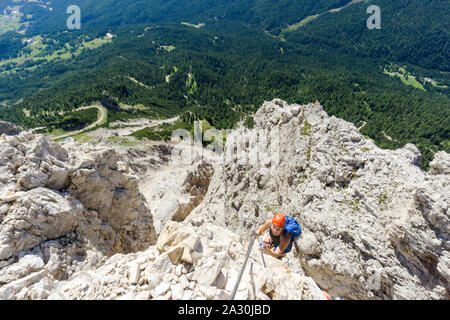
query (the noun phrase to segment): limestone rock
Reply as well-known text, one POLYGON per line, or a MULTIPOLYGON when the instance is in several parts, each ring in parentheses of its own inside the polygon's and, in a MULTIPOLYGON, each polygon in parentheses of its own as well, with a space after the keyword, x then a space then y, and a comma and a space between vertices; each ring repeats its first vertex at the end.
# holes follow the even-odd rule
POLYGON ((33 272, 42 270, 44 266, 44 262, 43 260, 42 253, 34 252, 30 252, 21 257, 18 262, 8 266, 0 270, 0 285, 12 282, 28 275, 33 272))
MULTIPOLYGON (((429 174, 419 168, 420 154, 414 145, 408 144, 397 150, 382 150, 362 136, 354 125, 336 117, 327 115, 320 104, 290 105, 278 99, 264 103, 254 116, 254 128, 250 130, 241 126, 228 135, 223 158, 214 166, 214 173, 204 200, 189 216, 190 222, 201 218, 207 223, 213 223, 233 231, 244 239, 248 239, 252 231, 277 212, 282 212, 297 219, 302 226, 303 235, 298 242, 299 250, 288 254, 284 259, 291 269, 310 277, 331 295, 353 299, 449 299, 448 264, 449 197, 450 191, 448 154, 442 151, 436 154, 429 174)), ((268 282, 265 290, 276 297, 268 282)))
POLYGON ((50 292, 60 281, 64 281, 74 272, 100 266, 110 256, 118 252, 133 252, 145 249, 156 242, 151 213, 144 198, 139 191, 137 179, 130 175, 114 150, 101 147, 90 147, 69 142, 63 146, 53 143, 43 136, 22 131, 18 136, 0 138, 0 287, 4 298, 43 299, 56 296, 50 292), (46 281, 33 277, 23 285, 23 280, 32 275, 45 275, 46 281))
POLYGON ((211 177, 213 173, 212 166, 205 162, 201 162, 194 171, 190 171, 187 176, 183 184, 185 190, 190 196, 190 201, 186 203, 182 203, 178 208, 172 215, 172 220, 177 221, 183 221, 195 207, 199 205, 201 202, 208 189, 211 177))
POLYGON ((209 153, 206 161, 201 155, 202 150, 195 149, 194 156, 185 165, 178 161, 191 150, 187 144, 161 145, 150 150, 113 148, 105 145, 80 145, 72 140, 58 146, 41 135, 23 132, 16 136, 0 138, 0 299, 215 299, 222 300, 230 298, 247 250, 244 244, 254 230, 276 212, 282 212, 297 219, 302 225, 303 235, 281 261, 264 254, 264 262, 255 242, 236 294, 236 299, 325 299, 322 289, 336 297, 355 299, 449 299, 450 261, 449 230, 450 181, 448 153, 438 152, 431 164, 429 174, 419 168, 420 154, 414 145, 408 144, 397 150, 382 150, 361 135, 354 125, 327 114, 319 103, 300 106, 277 99, 264 103, 254 116, 255 127, 251 130, 240 127, 228 134, 225 151, 214 159, 209 153))
POLYGON ((433 174, 446 174, 446 175, 450 174, 450 155, 444 151, 440 151, 436 153, 432 162, 430 162, 430 173, 433 174))
POLYGON ((119 171, 117 165, 118 155, 112 150, 102 150, 99 152, 89 154, 96 159, 92 169, 80 169, 71 174, 71 182, 68 191, 76 197, 87 209, 96 211, 100 220, 107 223, 114 231, 117 236, 114 240, 113 247, 115 252, 129 252, 143 249, 154 243, 156 238, 153 227, 153 219, 150 211, 146 205, 143 197, 139 190, 137 180, 119 171))
POLYGON ((159 234, 164 227, 165 223, 170 220, 177 221, 183 221, 201 202, 208 189, 213 170, 211 165, 202 160, 192 164, 184 165, 179 165, 175 164, 159 167, 153 170, 149 170, 144 177, 140 179, 139 186, 140 190, 145 197, 154 215, 155 227, 156 233, 159 234))
MULTIPOLYGON (((137 298, 186 300, 187 299, 229 299, 245 255, 245 249, 238 241, 237 237, 228 230, 217 226, 206 224, 197 229, 188 223, 169 222, 159 237, 158 242, 164 251, 157 250, 155 245, 145 251, 131 254, 116 254, 108 260, 100 267, 92 271, 81 271, 72 275, 71 279, 59 284, 52 292, 49 298, 75 299, 96 299, 137 298), (197 237, 209 237, 209 241, 202 242, 202 252, 211 254, 200 254, 199 260, 191 266, 193 270, 187 275, 179 275, 183 268, 173 264, 168 254, 173 246, 177 247, 185 239, 193 239, 197 237), (137 270, 137 261, 143 261, 143 282, 138 281, 134 290, 129 285, 129 279, 122 280, 121 275, 134 275, 137 270), (232 259, 226 249, 217 244, 235 242, 236 259, 232 259), (157 252, 154 260, 142 259, 143 256, 151 255, 150 252, 157 252), (183 234, 181 238, 176 237, 178 233, 183 234), (124 266, 130 271, 122 271, 124 266), (175 241, 166 241, 171 238, 175 241)), ((280 261, 267 256, 267 266, 274 272, 264 272, 259 250, 254 246, 250 259, 239 288, 236 298, 251 299, 325 299, 319 288, 312 279, 294 273, 280 261), (268 283, 273 284, 269 291, 268 283), (283 284, 287 281, 292 284, 283 284)))
MULTIPOLYGON (((48 239, 54 239, 60 237, 74 229, 78 223, 79 217, 82 213, 83 209, 80 203, 73 198, 45 188, 39 187, 26 192, 23 196, 15 200, 15 203, 9 208, 9 212, 3 220, 0 226, 0 246, 9 246, 8 254, 3 254, 0 259, 7 259, 16 252, 30 249, 42 242, 48 239)), ((5 248, 1 251, 5 252, 5 248)))

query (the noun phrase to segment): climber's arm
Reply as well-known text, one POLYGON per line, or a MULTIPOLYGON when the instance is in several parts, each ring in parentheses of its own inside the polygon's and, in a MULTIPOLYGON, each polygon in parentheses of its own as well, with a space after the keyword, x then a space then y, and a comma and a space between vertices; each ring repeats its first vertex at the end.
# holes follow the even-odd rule
MULTIPOLYGON (((271 221, 270 219, 268 220, 258 228, 255 232, 256 237, 258 237, 269 228, 271 221)), ((245 245, 245 247, 248 247, 250 241, 247 241, 245 245)))
POLYGON ((290 233, 286 235, 281 238, 281 240, 279 246, 273 251, 270 249, 266 247, 267 248, 264 248, 263 252, 268 254, 275 258, 277 258, 282 255, 289 244, 291 237, 290 233))
POLYGON ((259 236, 269 228, 271 222, 270 218, 269 220, 265 220, 267 221, 259 227, 256 231, 256 235, 259 236))

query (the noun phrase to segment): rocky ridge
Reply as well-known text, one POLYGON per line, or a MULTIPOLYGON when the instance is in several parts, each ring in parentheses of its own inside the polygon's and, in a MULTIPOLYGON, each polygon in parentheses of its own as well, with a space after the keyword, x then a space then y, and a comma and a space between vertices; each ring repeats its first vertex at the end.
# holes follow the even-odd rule
MULTIPOLYGON (((95 270, 83 271, 78 273, 68 281, 60 281, 48 299, 111 299, 214 300, 224 300, 229 299, 245 256, 246 248, 240 244, 239 238, 228 230, 199 220, 196 226, 183 224, 173 221, 168 221, 161 232, 156 245, 150 247, 144 251, 125 255, 117 254, 106 261, 103 266, 95 270)), ((324 299, 322 292, 312 279, 302 274, 292 272, 279 260, 269 257, 265 259, 267 269, 262 267, 260 252, 254 247, 252 254, 236 295, 235 299, 256 299, 260 300, 277 299, 324 299)))
POLYGON ((185 167, 174 161, 180 154, 173 145, 161 145, 152 149, 116 148, 106 145, 82 145, 72 142, 54 144, 42 136, 23 132, 15 136, 1 136, 0 142, 0 299, 229 299, 246 251, 244 244, 251 231, 277 211, 296 217, 303 227, 303 234, 296 247, 281 261, 265 256, 266 269, 255 244, 237 294, 237 299, 324 299, 321 289, 327 290, 331 295, 354 299, 449 299, 450 260, 448 240, 449 226, 449 154, 437 152, 428 174, 419 170, 420 152, 411 144, 394 151, 380 149, 360 134, 353 124, 326 114, 320 104, 292 105, 277 99, 264 104, 255 115, 255 127, 251 130, 241 127, 228 135, 225 153, 217 158, 195 156, 185 167))
MULTIPOLYGON (((25 132, 15 136, 1 136, 0 141, 0 285, 0 298, 11 298, 18 294, 24 282, 28 286, 45 278, 47 282, 64 280, 77 270, 98 266, 108 257, 116 253, 128 253, 145 249, 156 242, 156 237, 152 216, 142 195, 139 191, 137 179, 128 173, 127 165, 119 160, 119 155, 113 149, 95 148, 74 144, 62 146, 51 142, 42 136, 25 132)), ((43 289, 39 297, 44 298, 49 292, 43 289)), ((32 297, 23 293, 22 298, 32 297)))
POLYGON ((215 173, 204 201, 190 216, 201 216, 211 222, 248 237, 251 231, 279 210, 298 219, 304 231, 299 243, 301 258, 292 264, 297 264, 325 290, 332 295, 355 299, 450 299, 450 247, 448 242, 450 226, 448 209, 450 202, 449 154, 442 152, 436 154, 429 174, 419 169, 420 153, 414 145, 408 144, 397 150, 383 150, 362 135, 354 125, 336 117, 327 115, 320 104, 290 105, 281 100, 276 99, 263 105, 254 116, 254 127, 251 131, 243 127, 227 136, 227 150, 236 150, 215 167, 215 173))
MULTIPOLYGON (((152 206, 139 190, 138 175, 164 169, 172 148, 161 146, 150 150, 120 149, 116 150, 107 146, 80 145, 70 141, 58 145, 41 136, 25 132, 17 136, 3 136, 0 140, 0 152, 2 176, 0 196, 1 219, 0 230, 0 299, 229 299, 246 251, 238 236, 226 229, 207 223, 200 219, 184 223, 169 220, 182 221, 202 199, 207 190, 212 173, 212 165, 198 157, 179 174, 179 183, 187 201, 167 211, 162 230, 156 232, 153 223, 152 206)), ((243 277, 236 298, 253 299, 323 299, 321 291, 310 277, 292 271, 276 259, 266 257, 267 267, 278 271, 274 277, 262 266, 260 254, 255 245, 248 266, 252 270, 243 277), (287 277, 293 281, 286 283, 282 280, 287 277)))

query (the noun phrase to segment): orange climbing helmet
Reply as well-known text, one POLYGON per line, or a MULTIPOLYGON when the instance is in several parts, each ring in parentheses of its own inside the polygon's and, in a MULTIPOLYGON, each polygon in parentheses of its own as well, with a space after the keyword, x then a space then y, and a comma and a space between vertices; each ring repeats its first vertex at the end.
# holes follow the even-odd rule
POLYGON ((284 215, 280 213, 276 213, 271 220, 272 224, 276 225, 280 227, 284 227, 286 223, 286 219, 285 215, 284 215))

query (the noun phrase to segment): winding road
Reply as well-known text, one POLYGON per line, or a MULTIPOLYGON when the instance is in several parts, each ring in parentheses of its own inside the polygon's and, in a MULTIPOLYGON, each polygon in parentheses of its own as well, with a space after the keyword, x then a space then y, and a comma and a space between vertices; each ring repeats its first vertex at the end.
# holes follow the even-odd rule
POLYGON ((76 135, 93 128, 98 125, 105 121, 107 116, 107 110, 101 106, 99 105, 93 105, 91 106, 81 107, 77 109, 73 110, 76 111, 83 110, 92 108, 96 108, 101 112, 99 112, 97 120, 95 122, 80 130, 69 132, 63 135, 54 137, 51 139, 56 140, 57 140, 76 135))

